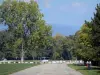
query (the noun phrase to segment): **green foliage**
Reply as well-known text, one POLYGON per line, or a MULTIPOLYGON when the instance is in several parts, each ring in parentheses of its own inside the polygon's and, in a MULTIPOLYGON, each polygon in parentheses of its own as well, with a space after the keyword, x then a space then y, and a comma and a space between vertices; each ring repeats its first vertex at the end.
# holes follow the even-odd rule
POLYGON ((64 59, 68 60, 72 59, 73 54, 73 50, 74 50, 73 48, 74 40, 70 38, 72 37, 67 37, 66 35, 66 37, 59 34, 57 34, 57 35, 53 37, 53 54, 52 58, 55 59, 64 59))
POLYGON ((96 11, 95 15, 94 13, 94 19, 93 17, 91 22, 89 22, 85 21, 85 23, 80 30, 80 31, 77 32, 75 36, 76 36, 76 53, 77 57, 79 57, 81 59, 95 61, 100 61, 100 57, 99 59, 100 55, 100 21, 99 23, 100 19, 100 4, 97 4, 96 11))
MULTIPOLYGON (((91 35, 90 31, 91 33, 91 29, 87 24, 86 22, 82 27, 81 29, 77 34, 76 42, 77 44, 76 45, 77 49, 76 52, 78 57, 79 55, 80 59, 88 60, 91 60, 93 58, 93 54, 92 51, 93 51, 91 43, 91 35)), ((90 24, 89 22, 88 24, 90 24)))
POLYGON ((96 13, 94 13, 94 19, 93 17, 91 22, 92 24, 91 23, 92 32, 91 30, 92 36, 91 34, 92 40, 91 38, 92 42, 92 46, 94 50, 95 54, 94 52, 95 56, 95 58, 94 56, 95 60, 99 61, 98 60, 100 61, 100 57, 99 59, 100 55, 100 4, 97 4, 96 11, 96 13))
MULTIPOLYGON (((21 1, 13 0, 7 0, 3 2, 4 3, 0 5, 0 22, 8 26, 8 28, 7 32, 12 33, 10 34, 14 37, 11 39, 11 37, 7 44, 8 49, 12 49, 12 51, 14 54, 15 58, 20 56, 23 57, 24 57, 24 53, 27 54, 27 52, 31 52, 32 53, 28 53, 31 54, 31 56, 36 56, 38 52, 42 52, 42 56, 44 55, 42 51, 42 50, 46 50, 47 48, 48 47, 49 47, 52 34, 51 29, 52 27, 46 24, 46 22, 42 19, 43 15, 40 11, 38 6, 36 2, 32 1, 29 2, 29 3, 21 1), (36 55, 33 55, 34 54, 36 55)), ((40 56, 40 55, 41 54, 37 55, 40 56)))
POLYGON ((49 57, 52 59, 68 59, 68 60, 76 57, 79 59, 90 60, 94 61, 98 61, 100 60, 99 56, 100 58, 100 5, 99 3, 96 8, 96 12, 94 15, 94 19, 93 17, 91 22, 89 22, 85 21, 84 25, 81 28, 75 35, 69 36, 64 36, 57 34, 56 36, 52 37, 52 27, 46 23, 43 19, 43 14, 40 12, 39 7, 37 3, 33 1, 31 1, 28 3, 23 1, 11 0, 6 0, 0 6, 0 23, 4 23, 3 24, 8 26, 8 29, 5 31, 0 31, 0 59, 5 58, 9 59, 29 58, 33 58, 31 59, 42 57, 49 57))
POLYGON ((5 58, 5 57, 8 58, 7 54, 9 53, 9 55, 12 55, 14 53, 11 53, 11 50, 8 50, 8 42, 10 37, 8 32, 4 31, 0 31, 0 59, 5 58))

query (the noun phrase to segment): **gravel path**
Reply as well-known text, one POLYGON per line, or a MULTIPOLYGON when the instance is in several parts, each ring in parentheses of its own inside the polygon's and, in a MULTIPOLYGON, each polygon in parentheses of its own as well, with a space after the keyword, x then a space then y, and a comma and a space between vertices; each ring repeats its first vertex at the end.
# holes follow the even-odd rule
POLYGON ((45 64, 37 66, 30 68, 29 68, 25 70, 23 70, 19 72, 12 74, 10 75, 83 75, 79 72, 75 71, 76 70, 69 68, 65 63, 63 64, 45 64))

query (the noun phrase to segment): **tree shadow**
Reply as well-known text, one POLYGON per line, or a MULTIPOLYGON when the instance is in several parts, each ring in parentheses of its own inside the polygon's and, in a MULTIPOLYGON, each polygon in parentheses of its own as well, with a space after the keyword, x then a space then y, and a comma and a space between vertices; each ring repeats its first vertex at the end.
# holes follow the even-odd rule
POLYGON ((97 71, 97 73, 100 73, 100 71, 97 71))
POLYGON ((100 67, 92 67, 93 70, 100 70, 100 67))
MULTIPOLYGON (((78 66, 82 68, 75 69, 78 70, 89 70, 87 66, 81 65, 75 65, 73 66, 78 66)), ((100 70, 100 67, 94 66, 93 66, 89 69, 92 70, 100 70)), ((98 71, 99 72, 100 74, 100 71, 98 71)))
POLYGON ((75 67, 76 65, 76 69, 77 71, 81 70, 86 71, 93 71, 99 74, 100 74, 100 66, 93 66, 89 69, 91 70, 87 69, 89 68, 85 65, 78 65, 74 64, 75 67), (78 67, 78 68, 77 69, 77 67, 78 67))

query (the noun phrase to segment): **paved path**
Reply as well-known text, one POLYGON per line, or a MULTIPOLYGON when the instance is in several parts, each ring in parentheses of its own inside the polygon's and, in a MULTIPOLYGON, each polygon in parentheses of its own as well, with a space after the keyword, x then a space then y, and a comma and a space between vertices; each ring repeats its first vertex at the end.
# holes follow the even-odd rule
POLYGON ((12 74, 13 75, 82 75, 82 74, 70 68, 65 64, 43 64, 45 65, 34 66, 36 67, 29 68, 25 70, 23 70, 19 72, 12 74))

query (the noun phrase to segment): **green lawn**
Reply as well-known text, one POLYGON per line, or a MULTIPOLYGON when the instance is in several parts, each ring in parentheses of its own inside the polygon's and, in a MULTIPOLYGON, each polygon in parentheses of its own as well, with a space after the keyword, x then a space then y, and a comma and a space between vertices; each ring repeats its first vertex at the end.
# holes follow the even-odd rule
POLYGON ((87 69, 87 67, 83 66, 71 65, 72 64, 68 65, 70 67, 80 72, 84 75, 100 75, 100 67, 92 67, 92 69, 90 70, 87 69))
POLYGON ((0 64, 0 75, 6 75, 19 71, 30 67, 35 66, 34 64, 0 64))
MULTIPOLYGON (((40 62, 40 60, 24 60, 24 62, 40 62)), ((19 62, 20 62, 20 60, 14 60, 12 61, 19 62)))

